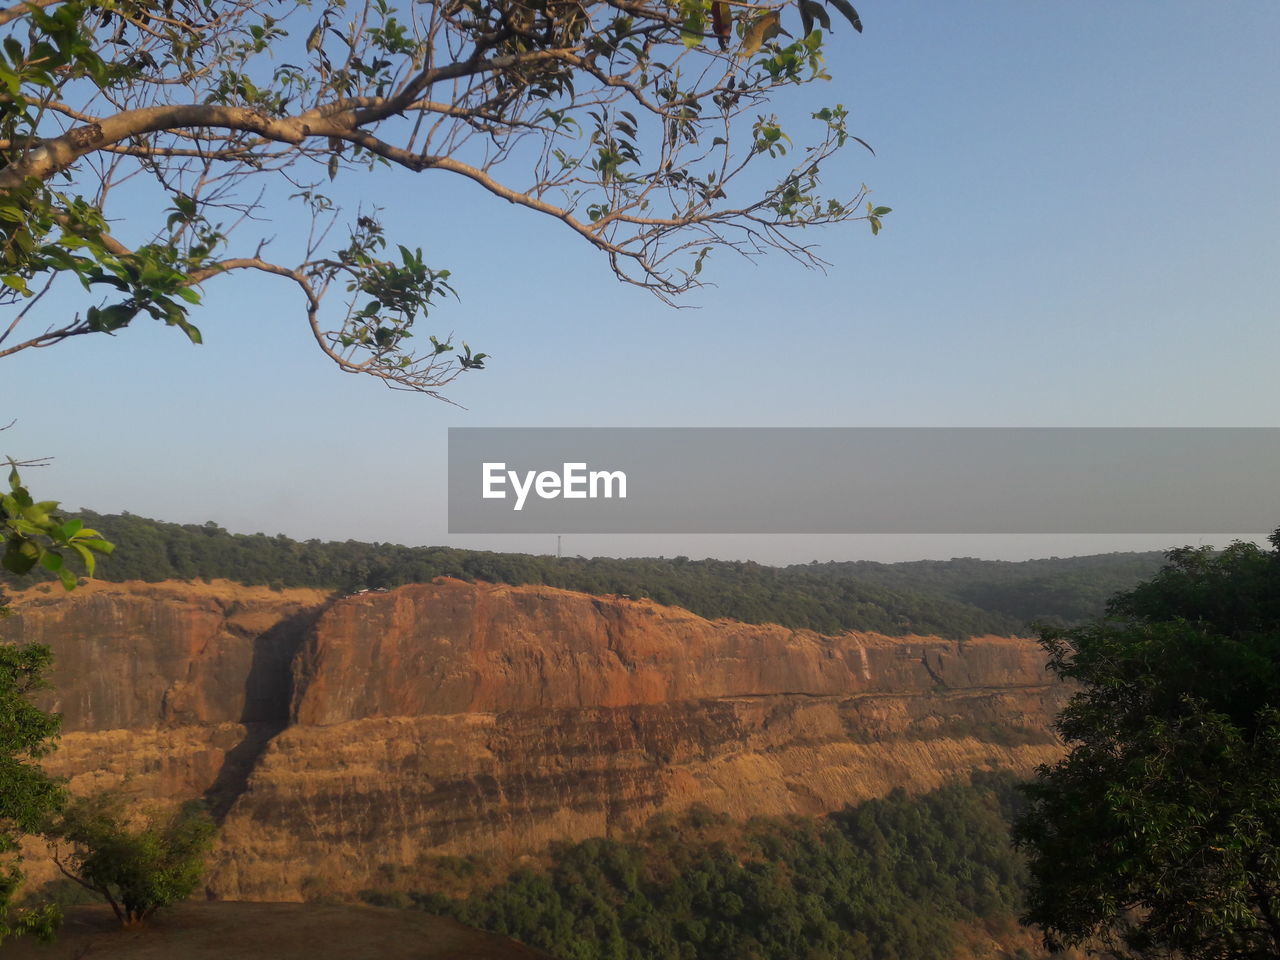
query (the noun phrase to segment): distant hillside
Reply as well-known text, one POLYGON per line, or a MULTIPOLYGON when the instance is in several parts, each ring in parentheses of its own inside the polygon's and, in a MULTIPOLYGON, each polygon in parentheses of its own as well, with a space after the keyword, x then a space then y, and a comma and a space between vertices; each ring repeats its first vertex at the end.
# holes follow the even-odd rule
POLYGON ((1013 562, 960 558, 943 561, 928 560, 888 564, 867 561, 830 563, 787 568, 788 572, 806 571, 810 576, 841 580, 850 579, 895 590, 938 596, 1027 622, 1034 620, 1062 625, 1101 615, 1109 597, 1151 576, 1161 565, 1165 556, 1160 552, 1131 552, 1013 562))
POLYGON ((1160 553, 1127 553, 1013 563, 967 559, 890 564, 855 562, 771 567, 752 562, 663 558, 570 558, 359 542, 298 541, 282 536, 232 534, 215 524, 179 525, 129 515, 103 515, 80 510, 78 514, 118 545, 116 553, 100 565, 98 575, 111 581, 225 578, 252 585, 325 588, 345 592, 427 582, 439 576, 517 585, 541 584, 596 594, 621 594, 681 607, 709 618, 729 617, 752 623, 773 623, 831 633, 847 630, 959 636, 1025 633, 1030 621, 1071 622, 1100 614, 1107 598, 1155 572, 1162 558, 1160 553))

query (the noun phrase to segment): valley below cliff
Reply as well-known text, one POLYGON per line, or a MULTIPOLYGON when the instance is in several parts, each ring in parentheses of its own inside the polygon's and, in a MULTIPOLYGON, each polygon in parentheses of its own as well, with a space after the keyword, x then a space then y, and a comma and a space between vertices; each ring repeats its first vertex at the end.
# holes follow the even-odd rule
MULTIPOLYGON (((740 819, 758 815, 820 815, 901 787, 918 793, 979 769, 1025 773, 1062 752, 1048 728, 1066 693, 1045 671, 1043 652, 1032 639, 986 636, 958 640, 851 632, 838 635, 704 618, 645 600, 595 596, 550 588, 441 580, 340 598, 319 590, 248 587, 229 582, 89 583, 69 595, 42 585, 17 594, 4 639, 48 643, 57 658, 44 705, 62 712, 64 733, 46 764, 77 792, 119 786, 149 802, 208 798, 222 825, 204 891, 212 899, 286 901, 353 894, 389 872, 411 875, 441 855, 476 855, 512 865, 558 842, 621 835, 659 814, 702 805, 740 819)), ((53 875, 32 849, 32 878, 53 875)))

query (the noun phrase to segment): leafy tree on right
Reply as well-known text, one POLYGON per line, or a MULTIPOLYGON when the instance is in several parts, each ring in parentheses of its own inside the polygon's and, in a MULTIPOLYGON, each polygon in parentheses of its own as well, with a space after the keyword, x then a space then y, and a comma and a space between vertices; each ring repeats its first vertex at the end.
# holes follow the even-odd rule
POLYGON ((1107 618, 1069 630, 1046 630, 1042 635, 1052 671, 1080 688, 1058 719, 1058 730, 1070 748, 1066 758, 1042 769, 1028 791, 1030 805, 1016 826, 1016 836, 1028 853, 1032 878, 1026 919, 1044 928, 1049 945, 1080 945, 1136 957, 1181 956, 1219 960, 1280 957, 1280 532, 1274 532, 1270 550, 1239 542, 1221 552, 1189 547, 1169 552, 1167 564, 1153 579, 1111 600, 1107 618))

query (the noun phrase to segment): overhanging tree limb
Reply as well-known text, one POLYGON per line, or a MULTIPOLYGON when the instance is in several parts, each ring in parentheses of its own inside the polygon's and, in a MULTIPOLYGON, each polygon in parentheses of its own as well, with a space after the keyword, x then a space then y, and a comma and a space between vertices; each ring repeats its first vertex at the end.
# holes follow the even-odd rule
POLYGON ((784 45, 776 35, 756 43, 762 18, 791 16, 792 3, 723 4, 715 36, 724 41, 724 11, 730 11, 742 45, 710 50, 706 0, 647 3, 624 0, 434 0, 405 6, 280 8, 263 0, 120 0, 109 6, 67 0, 21 4, 0 11, 0 24, 22 24, 4 40, 0 71, 0 258, 8 303, 36 296, 33 282, 65 276, 86 287, 91 303, 73 319, 18 338, 0 357, 92 332, 117 332, 138 316, 152 316, 200 339, 188 316, 202 282, 247 268, 291 279, 303 290, 312 336, 341 368, 435 396, 460 373, 484 363, 454 361, 449 337, 415 351, 414 328, 451 290, 448 271, 427 267, 421 251, 389 243, 374 209, 359 210, 339 251, 319 250, 338 213, 325 182, 388 164, 408 172, 453 174, 516 206, 554 218, 605 254, 618 277, 670 300, 699 286, 705 257, 716 247, 751 255, 777 249, 809 265, 823 265, 810 246, 789 238, 793 230, 862 218, 877 232, 888 208, 863 205, 865 188, 823 197, 820 169, 852 139, 842 105, 821 107, 807 119, 819 132, 812 147, 797 148, 777 117, 761 112, 774 92, 825 78, 820 30, 784 45), (240 235, 286 202, 301 204, 311 224, 308 237, 279 238, 267 258, 262 234, 250 237, 252 253, 234 249, 240 235), (113 199, 126 182, 135 198, 121 222, 113 199), (330 289, 344 294, 340 309, 324 306, 330 289), (140 213, 148 207, 165 211, 152 223, 140 213))

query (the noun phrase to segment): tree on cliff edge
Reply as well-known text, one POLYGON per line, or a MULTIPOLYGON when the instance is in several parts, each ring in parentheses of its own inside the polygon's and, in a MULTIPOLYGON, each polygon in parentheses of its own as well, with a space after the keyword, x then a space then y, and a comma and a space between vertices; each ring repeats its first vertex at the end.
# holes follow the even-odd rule
POLYGON ((825 78, 821 54, 828 30, 863 27, 849 0, 447 0, 287 3, 270 0, 28 0, 0 10, 0 300, 12 306, 13 320, 0 324, 0 357, 86 334, 115 332, 146 315, 201 339, 187 312, 208 280, 248 271, 275 275, 297 290, 299 311, 319 349, 345 371, 371 374, 392 386, 435 395, 461 372, 482 368, 487 355, 414 329, 451 289, 451 277, 418 249, 389 243, 374 207, 341 217, 327 191, 330 180, 387 167, 454 180, 559 222, 575 237, 602 252, 618 278, 670 299, 698 286, 706 256, 719 247, 751 256, 777 249, 809 265, 822 262, 794 233, 804 227, 864 218, 876 233, 889 209, 868 204, 862 187, 820 195, 821 167, 853 141, 842 105, 819 105, 785 123, 768 109, 774 93, 825 78), (83 312, 39 321, 41 298, 60 280, 84 286, 83 312), (302 225, 280 238, 258 224, 271 217, 302 225))
POLYGON ((1081 687, 1059 718, 1058 728, 1071 750, 1061 762, 1041 769, 1029 792, 1031 806, 1018 824, 1018 835, 1030 855, 1029 920, 1046 929, 1050 943, 1098 944, 1126 956, 1251 960, 1280 957, 1280 532, 1275 531, 1271 552, 1240 542, 1215 555, 1208 547, 1170 551, 1168 564, 1155 578, 1112 600, 1108 618, 1083 627, 1043 635, 1053 671, 1081 687))

